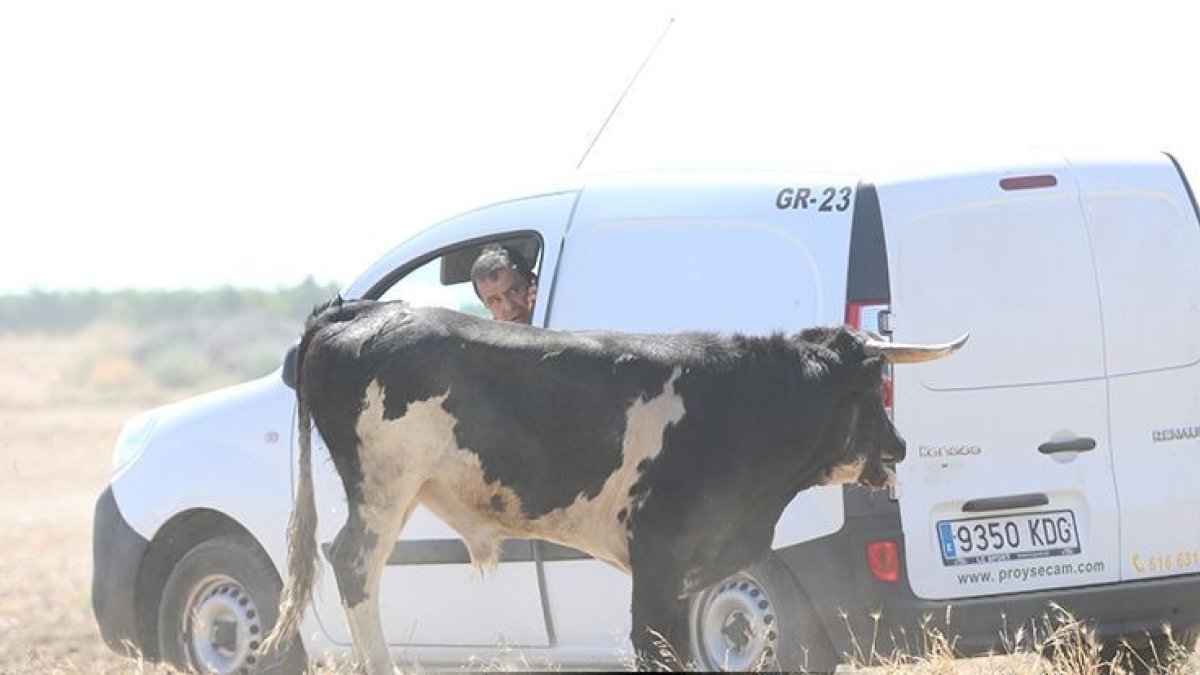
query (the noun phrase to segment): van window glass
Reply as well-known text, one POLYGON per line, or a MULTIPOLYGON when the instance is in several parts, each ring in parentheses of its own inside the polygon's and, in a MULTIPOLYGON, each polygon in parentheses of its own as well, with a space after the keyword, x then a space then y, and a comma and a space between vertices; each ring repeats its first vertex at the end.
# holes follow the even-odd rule
POLYGON ((469 280, 443 285, 441 278, 442 258, 438 257, 417 268, 405 276, 382 295, 380 300, 403 300, 415 306, 436 306, 490 319, 490 314, 477 297, 469 280))
POLYGON ((523 235, 494 241, 477 241, 452 248, 407 273, 381 295, 380 300, 403 300, 414 306, 436 306, 486 318, 492 318, 492 314, 477 295, 470 279, 470 271, 475 260, 485 248, 500 245, 507 247, 517 255, 523 257, 536 277, 539 266, 540 240, 534 235, 523 235))

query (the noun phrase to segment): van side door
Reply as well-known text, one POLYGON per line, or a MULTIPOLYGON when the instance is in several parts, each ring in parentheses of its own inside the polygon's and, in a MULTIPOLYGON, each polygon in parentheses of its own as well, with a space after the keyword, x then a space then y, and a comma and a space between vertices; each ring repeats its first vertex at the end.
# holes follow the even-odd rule
MULTIPOLYGON (((473 656, 486 661, 510 649, 550 647, 553 641, 543 600, 536 543, 528 540, 507 540, 502 547, 499 566, 482 577, 471 565, 467 550, 457 532, 423 506, 416 508, 402 531, 384 568, 381 584, 381 619, 387 642, 428 663, 462 662, 473 656)), ((504 244, 519 248, 544 278, 553 278, 565 230, 577 196, 573 190, 498 203, 457 216, 415 235, 378 260, 344 292, 348 298, 401 299, 418 306, 439 306, 483 316, 490 316, 474 293, 469 277, 471 262, 485 244, 504 244)), ((317 444, 313 465, 315 487, 320 513, 318 536, 321 545, 329 545, 346 519, 346 496, 322 442, 317 444)), ((333 642, 348 644, 350 640, 332 569, 326 561, 313 602, 322 627, 333 642)), ((544 322, 545 302, 534 306, 533 323, 544 322)))

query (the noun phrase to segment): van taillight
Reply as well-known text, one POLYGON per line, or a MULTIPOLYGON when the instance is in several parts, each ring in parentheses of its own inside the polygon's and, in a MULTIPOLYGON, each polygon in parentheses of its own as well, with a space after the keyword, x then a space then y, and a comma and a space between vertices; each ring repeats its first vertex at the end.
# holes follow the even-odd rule
POLYGON ((890 583, 894 583, 900 580, 900 561, 898 545, 893 540, 880 540, 867 543, 866 556, 871 573, 877 580, 890 583))
MULTIPOLYGON (((856 329, 871 332, 883 337, 890 337, 891 330, 890 323, 889 304, 881 302, 855 302, 851 301, 846 304, 846 324, 856 329)), ((892 417, 893 407, 893 387, 891 366, 886 366, 881 391, 884 406, 888 415, 892 417)))

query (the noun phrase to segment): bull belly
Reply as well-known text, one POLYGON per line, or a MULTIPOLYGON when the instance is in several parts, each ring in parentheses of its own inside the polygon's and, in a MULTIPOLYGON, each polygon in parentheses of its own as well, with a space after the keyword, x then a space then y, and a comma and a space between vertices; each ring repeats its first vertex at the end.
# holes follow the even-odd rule
POLYGON ((520 504, 511 500, 489 501, 485 504, 463 503, 460 491, 448 489, 439 482, 429 481, 421 490, 418 500, 460 535, 467 547, 474 566, 481 569, 492 569, 499 563, 499 548, 503 540, 513 538, 542 540, 578 549, 628 573, 628 546, 626 530, 618 523, 615 510, 606 516, 594 515, 598 505, 582 499, 575 504, 533 520, 520 516, 520 504), (498 512, 497 505, 506 507, 498 512))

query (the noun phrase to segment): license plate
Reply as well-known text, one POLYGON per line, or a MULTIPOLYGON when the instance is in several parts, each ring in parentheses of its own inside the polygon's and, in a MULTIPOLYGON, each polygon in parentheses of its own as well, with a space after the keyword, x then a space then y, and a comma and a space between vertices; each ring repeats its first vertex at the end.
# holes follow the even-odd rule
POLYGON ((1078 554, 1081 550, 1074 513, 1070 510, 1053 511, 990 517, 983 517, 938 521, 936 528, 944 565, 960 565, 1078 554))

